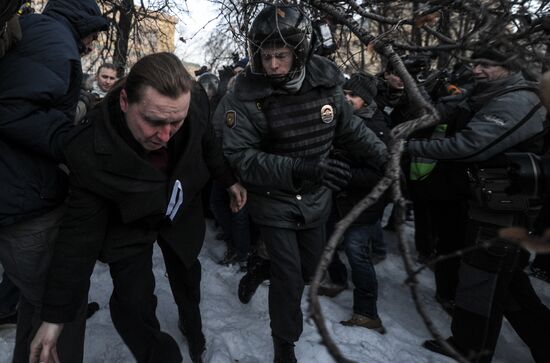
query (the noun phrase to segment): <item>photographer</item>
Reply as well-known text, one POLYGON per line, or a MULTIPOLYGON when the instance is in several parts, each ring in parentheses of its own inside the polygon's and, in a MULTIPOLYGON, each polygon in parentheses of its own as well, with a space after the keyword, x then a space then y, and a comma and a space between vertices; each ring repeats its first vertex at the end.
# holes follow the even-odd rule
MULTIPOLYGON (((459 351, 474 362, 490 362, 498 339, 503 315, 529 347, 536 362, 550 362, 550 351, 547 344, 550 339, 550 312, 540 301, 534 292, 526 275, 522 270, 529 255, 519 247, 496 238, 498 229, 509 224, 529 226, 532 209, 527 205, 499 205, 489 198, 469 202, 466 238, 466 246, 490 241, 490 247, 476 250, 464 256, 460 266, 451 330, 454 335, 446 340, 459 351)), ((484 170, 484 163, 498 165, 505 152, 515 151, 540 153, 542 149, 543 124, 546 112, 542 106, 534 88, 522 76, 516 63, 510 61, 514 56, 496 46, 484 48, 473 53, 475 86, 468 96, 458 99, 454 106, 450 104, 442 109, 442 121, 448 124, 446 138, 423 140, 409 140, 407 148, 410 155, 433 159, 446 164, 453 175, 452 181, 459 187, 467 188, 469 183, 465 168, 476 162, 480 172, 484 170), (462 114, 467 117, 450 117, 462 114)), ((443 354, 448 354, 435 340, 424 342, 424 348, 443 354)))

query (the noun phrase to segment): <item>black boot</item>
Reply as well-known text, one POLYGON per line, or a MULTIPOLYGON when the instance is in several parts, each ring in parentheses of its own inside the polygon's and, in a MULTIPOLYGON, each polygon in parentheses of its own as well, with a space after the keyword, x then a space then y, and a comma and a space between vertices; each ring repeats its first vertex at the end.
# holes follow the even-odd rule
POLYGON ((239 299, 243 304, 247 304, 251 299, 260 284, 269 278, 270 262, 256 255, 251 255, 247 265, 247 273, 240 279, 238 290, 238 295, 239 299))
POLYGON ((273 337, 274 351, 274 363, 298 363, 294 352, 294 344, 285 341, 277 337, 273 337))

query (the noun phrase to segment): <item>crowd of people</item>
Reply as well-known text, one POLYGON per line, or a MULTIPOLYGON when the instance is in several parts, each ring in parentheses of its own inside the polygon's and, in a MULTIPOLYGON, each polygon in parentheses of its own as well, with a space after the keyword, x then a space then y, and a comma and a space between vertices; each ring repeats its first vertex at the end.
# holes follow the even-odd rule
MULTIPOLYGON (((200 309, 201 266, 198 256, 205 236, 205 212, 217 222, 228 249, 220 264, 237 264, 242 274, 237 293, 243 305, 249 302, 262 281, 269 280, 269 311, 274 363, 298 362, 294 350, 304 327, 301 301, 305 285, 310 282, 333 226, 383 178, 393 129, 425 112, 410 100, 403 82, 389 61, 378 75, 358 72, 346 77, 326 55, 317 54, 311 21, 300 7, 266 5, 253 20, 248 35, 248 57, 238 58, 217 76, 206 69, 198 70, 195 80, 173 53, 157 53, 144 56, 120 79, 116 64, 102 63, 94 76, 83 75, 79 58, 89 52, 100 31, 108 31, 108 23, 94 0, 50 0, 41 14, 14 15, 21 1, 10 1, 0 20, 0 161, 0 261, 4 270, 0 291, 0 324, 17 324, 13 362, 82 362, 86 320, 97 307, 88 302, 90 279, 96 260, 108 264, 113 284, 109 307, 113 324, 137 362, 182 362, 183 356, 174 338, 162 330, 156 315, 152 255, 155 242, 160 247, 178 314, 178 327, 187 340, 190 360, 201 363, 206 347, 200 309)), ((439 110, 440 124, 417 132, 406 141, 402 169, 402 183, 414 211, 416 253, 419 263, 433 263, 437 302, 452 316, 451 335, 446 341, 428 340, 423 347, 439 354, 452 355, 449 346, 475 363, 491 362, 504 316, 527 345, 535 362, 550 362, 550 310, 540 301, 525 272, 530 256, 521 246, 498 236, 500 228, 513 225, 544 232, 547 204, 501 194, 488 196, 478 183, 507 173, 509 153, 540 156, 547 151, 547 102, 537 83, 525 79, 514 53, 499 43, 472 52, 473 66, 454 70, 457 76, 419 84, 422 96, 439 110), (472 251, 462 255, 456 253, 468 247, 472 251)), ((381 222, 389 200, 386 195, 362 213, 343 236, 342 247, 347 264, 335 253, 318 293, 332 297, 354 284, 349 317, 342 325, 370 329, 383 335, 386 330, 378 312, 376 267, 388 254, 381 222)), ((431 71, 429 59, 402 56, 406 69, 414 75, 431 71)), ((547 278, 550 268, 545 256, 537 256, 533 265, 538 275, 547 278)))

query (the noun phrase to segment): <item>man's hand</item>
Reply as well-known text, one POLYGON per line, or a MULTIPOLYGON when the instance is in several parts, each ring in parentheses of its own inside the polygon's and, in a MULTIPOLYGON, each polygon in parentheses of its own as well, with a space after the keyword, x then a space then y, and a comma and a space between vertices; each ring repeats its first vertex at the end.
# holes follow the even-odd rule
POLYGON ((60 363, 59 356, 58 358, 56 343, 63 328, 63 324, 59 324, 44 322, 43 321, 31 343, 30 350, 29 363, 60 363))
POLYGON ((246 203, 247 199, 247 191, 240 183, 236 183, 232 185, 227 189, 230 195, 230 208, 233 213, 236 213, 242 209, 246 203))

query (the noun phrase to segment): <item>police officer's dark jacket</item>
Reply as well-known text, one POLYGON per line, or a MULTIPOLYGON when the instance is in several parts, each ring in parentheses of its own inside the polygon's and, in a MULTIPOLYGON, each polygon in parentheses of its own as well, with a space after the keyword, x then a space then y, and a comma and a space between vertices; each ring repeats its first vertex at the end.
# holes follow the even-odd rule
POLYGON ((237 78, 234 90, 228 93, 220 103, 221 111, 215 113, 225 118, 213 122, 226 122, 223 134, 224 153, 249 191, 248 205, 253 218, 258 224, 289 228, 308 228, 323 224, 330 210, 331 191, 324 187, 293 179, 292 170, 296 158, 320 159, 327 156, 333 144, 339 145, 362 158, 373 160, 380 165, 386 161, 386 150, 384 144, 353 115, 351 107, 346 101, 342 91, 343 76, 333 63, 319 56, 313 56, 307 64, 305 78, 299 91, 290 95, 272 87, 267 78, 251 74, 249 70, 237 78))
POLYGON ((88 114, 88 124, 78 126, 69 136, 66 151, 67 160, 70 170, 70 193, 67 210, 61 224, 44 299, 43 320, 51 322, 64 322, 71 321, 79 305, 87 296, 90 276, 96 260, 111 262, 138 253, 153 244, 159 235, 174 249, 182 261, 189 267, 194 262, 201 248, 205 229, 200 192, 211 175, 227 187, 237 182, 223 156, 221 147, 215 138, 208 120, 208 101, 205 94, 200 97, 193 90, 188 116, 182 126, 168 143, 169 167, 167 173, 160 170, 141 153, 128 140, 129 131, 123 127, 125 123, 119 105, 118 93, 112 94, 88 114), (173 193, 180 185, 184 202, 166 216, 173 193))
POLYGON ((13 224, 19 220, 42 214, 59 205, 66 196, 66 175, 56 166, 63 160, 62 149, 64 136, 71 128, 78 97, 82 75, 79 50, 83 47, 79 39, 107 27, 107 23, 94 0, 50 0, 43 14, 31 14, 19 18, 24 38, 0 59, 0 226, 13 224))

